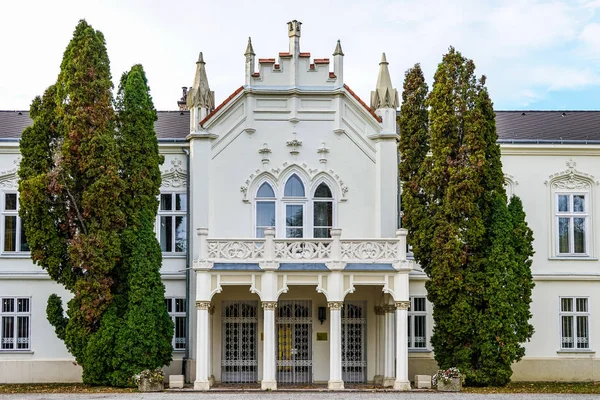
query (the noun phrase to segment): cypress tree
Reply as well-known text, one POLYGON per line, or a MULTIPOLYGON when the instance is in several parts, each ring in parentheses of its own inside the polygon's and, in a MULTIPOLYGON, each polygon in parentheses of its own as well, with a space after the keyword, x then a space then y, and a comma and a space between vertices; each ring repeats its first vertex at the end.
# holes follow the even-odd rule
POLYGON ((56 84, 48 89, 42 99, 36 98, 31 107, 34 125, 24 131, 20 145, 23 156, 19 172, 22 217, 34 261, 47 271, 52 279, 64 285, 73 295, 68 305, 65 318, 60 298, 53 294, 48 300, 48 319, 54 326, 58 335, 83 369, 84 382, 93 367, 85 356, 92 335, 98 330, 104 313, 112 302, 115 269, 121 258, 121 242, 119 234, 125 222, 124 215, 118 201, 124 186, 119 172, 120 166, 114 131, 114 112, 112 106, 112 84, 104 36, 84 21, 80 21, 64 54, 56 84))
POLYGON ((427 214, 428 197, 423 188, 423 178, 428 174, 427 155, 429 148, 429 122, 428 110, 425 104, 428 92, 428 88, 420 65, 417 64, 406 72, 403 86, 402 103, 398 123, 400 130, 399 150, 400 154, 399 174, 402 181, 402 188, 401 201, 403 213, 402 221, 403 227, 408 230, 408 239, 416 258, 420 261, 421 267, 427 269, 429 264, 426 255, 430 253, 432 230, 429 224, 431 220, 427 214))
POLYGON ((532 283, 530 269, 532 235, 519 202, 515 203, 511 212, 507 206, 493 107, 485 85, 485 77, 476 80, 474 63, 451 47, 437 68, 432 90, 423 106, 414 107, 414 80, 418 73, 412 70, 407 73, 403 108, 400 120, 401 134, 408 137, 401 139, 400 148, 404 160, 399 167, 404 187, 403 200, 406 214, 403 220, 411 232, 416 258, 430 278, 426 283, 429 301, 433 304, 434 329, 431 341, 440 368, 459 367, 466 376, 468 385, 504 385, 510 380, 512 362, 519 360, 524 354, 522 343, 531 337, 532 329, 528 322, 532 283), (429 107, 429 142, 424 141, 424 117, 417 118, 425 107, 429 107), (431 150, 431 158, 425 157, 427 150, 431 150))
POLYGON ((126 268, 122 281, 127 289, 122 291, 126 298, 123 324, 116 337, 115 356, 115 370, 110 382, 121 387, 131 382, 131 376, 145 369, 153 369, 168 364, 172 359, 172 349, 173 324, 164 303, 164 288, 160 274, 162 259, 161 250, 154 231, 154 223, 157 212, 161 181, 159 166, 164 160, 159 154, 158 143, 154 127, 157 116, 150 94, 145 73, 141 65, 136 65, 122 76, 117 98, 118 126, 119 130, 118 145, 123 161, 122 177, 128 183, 122 197, 123 208, 129 210, 122 238, 123 263, 126 268))

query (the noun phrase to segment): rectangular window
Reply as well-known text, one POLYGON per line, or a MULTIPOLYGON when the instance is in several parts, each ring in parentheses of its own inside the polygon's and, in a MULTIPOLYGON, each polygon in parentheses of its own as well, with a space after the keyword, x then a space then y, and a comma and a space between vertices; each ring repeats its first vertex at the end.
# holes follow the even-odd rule
POLYGON ((560 302, 561 343, 561 349, 590 349, 589 336, 589 321, 588 298, 582 297, 561 297, 560 302))
POLYGON ((159 239, 162 252, 169 253, 185 253, 187 248, 187 218, 186 214, 187 208, 187 195, 184 193, 162 193, 160 196, 159 219, 159 239))
POLYGON ((423 349, 427 348, 426 327, 426 320, 427 316, 426 309, 426 297, 410 297, 410 308, 408 312, 408 347, 414 349, 423 349))
POLYGON ((1 322, 0 331, 0 351, 5 350, 30 350, 30 298, 8 297, 1 297, 1 301, 0 318, 1 322))
POLYGON ((174 350, 185 350, 186 338, 186 298, 165 298, 165 304, 168 312, 174 324, 174 336, 172 342, 174 350))
POLYGON ((286 204, 286 238, 303 238, 303 205, 299 204, 286 204))
POLYGON ((587 244, 588 218, 586 194, 557 194, 556 224, 557 228, 557 242, 558 254, 563 255, 583 255, 587 254, 587 244))
POLYGON ((275 227, 275 201, 256 201, 256 238, 264 238, 264 232, 265 228, 271 227, 275 227))
POLYGON ((315 201, 314 204, 313 220, 313 224, 314 232, 313 231, 314 238, 331 238, 330 231, 333 226, 333 202, 329 201, 315 201))
POLYGON ((25 252, 29 252, 29 247, 26 240, 23 225, 18 213, 19 206, 18 195, 17 193, 3 193, 1 201, 2 220, 0 223, 2 227, 2 251, 6 253, 25 252))

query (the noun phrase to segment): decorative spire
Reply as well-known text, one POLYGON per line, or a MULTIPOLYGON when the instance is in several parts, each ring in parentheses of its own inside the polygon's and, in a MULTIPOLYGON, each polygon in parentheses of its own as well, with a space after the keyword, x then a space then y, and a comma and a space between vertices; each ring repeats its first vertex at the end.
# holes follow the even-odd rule
POLYGON ((344 56, 344 54, 342 50, 340 40, 338 40, 337 43, 336 47, 334 51, 333 56, 339 55, 344 56))
POLYGON ((188 108, 196 107, 210 110, 214 110, 214 92, 210 90, 209 86, 202 52, 199 53, 194 81, 192 88, 189 90, 187 98, 187 104, 188 108))
POLYGON ((391 108, 396 109, 399 105, 398 91, 394 87, 393 89, 385 53, 382 54, 377 82, 376 90, 371 92, 371 108, 375 110, 382 108, 391 108))
POLYGON ((255 55, 252 44, 251 39, 251 37, 249 37, 248 40, 248 42, 246 50, 244 54, 247 57, 252 55, 253 56, 255 55))

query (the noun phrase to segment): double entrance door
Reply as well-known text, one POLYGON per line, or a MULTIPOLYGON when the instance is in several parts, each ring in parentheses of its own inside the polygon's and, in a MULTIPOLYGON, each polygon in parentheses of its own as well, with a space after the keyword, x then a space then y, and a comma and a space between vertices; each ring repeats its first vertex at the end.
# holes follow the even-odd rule
MULTIPOLYGON (((312 300, 283 300, 278 302, 276 313, 276 338, 277 342, 276 379, 279 384, 304 384, 313 382, 313 353, 312 349, 313 335, 313 326, 312 300)), ((258 305, 256 301, 225 301, 223 305, 221 322, 222 342, 221 378, 223 383, 252 383, 258 381, 258 305)), ((367 363, 366 358, 366 302, 345 302, 342 311, 342 376, 344 381, 350 383, 366 382, 367 363)))

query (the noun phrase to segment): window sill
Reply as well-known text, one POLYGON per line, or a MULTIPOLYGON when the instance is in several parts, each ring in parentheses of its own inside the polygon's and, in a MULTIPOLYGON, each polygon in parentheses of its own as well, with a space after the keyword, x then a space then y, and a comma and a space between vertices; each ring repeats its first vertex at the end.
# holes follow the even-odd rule
POLYGON ((163 258, 167 258, 171 259, 176 258, 186 258, 186 253, 164 253, 163 251, 162 256, 163 258))
POLYGON ((0 350, 0 354, 33 354, 35 353, 31 350, 0 350))
POLYGON ((596 261, 600 260, 596 257, 586 256, 555 256, 547 258, 552 261, 596 261))
POLYGON ((409 348, 408 351, 408 353, 432 353, 432 350, 425 348, 409 348))
POLYGON ((597 353, 593 350, 589 349, 562 349, 557 351, 557 354, 593 354, 597 353))
POLYGON ((29 252, 13 252, 9 253, 0 253, 0 258, 15 259, 30 259, 31 257, 31 253, 29 252))

